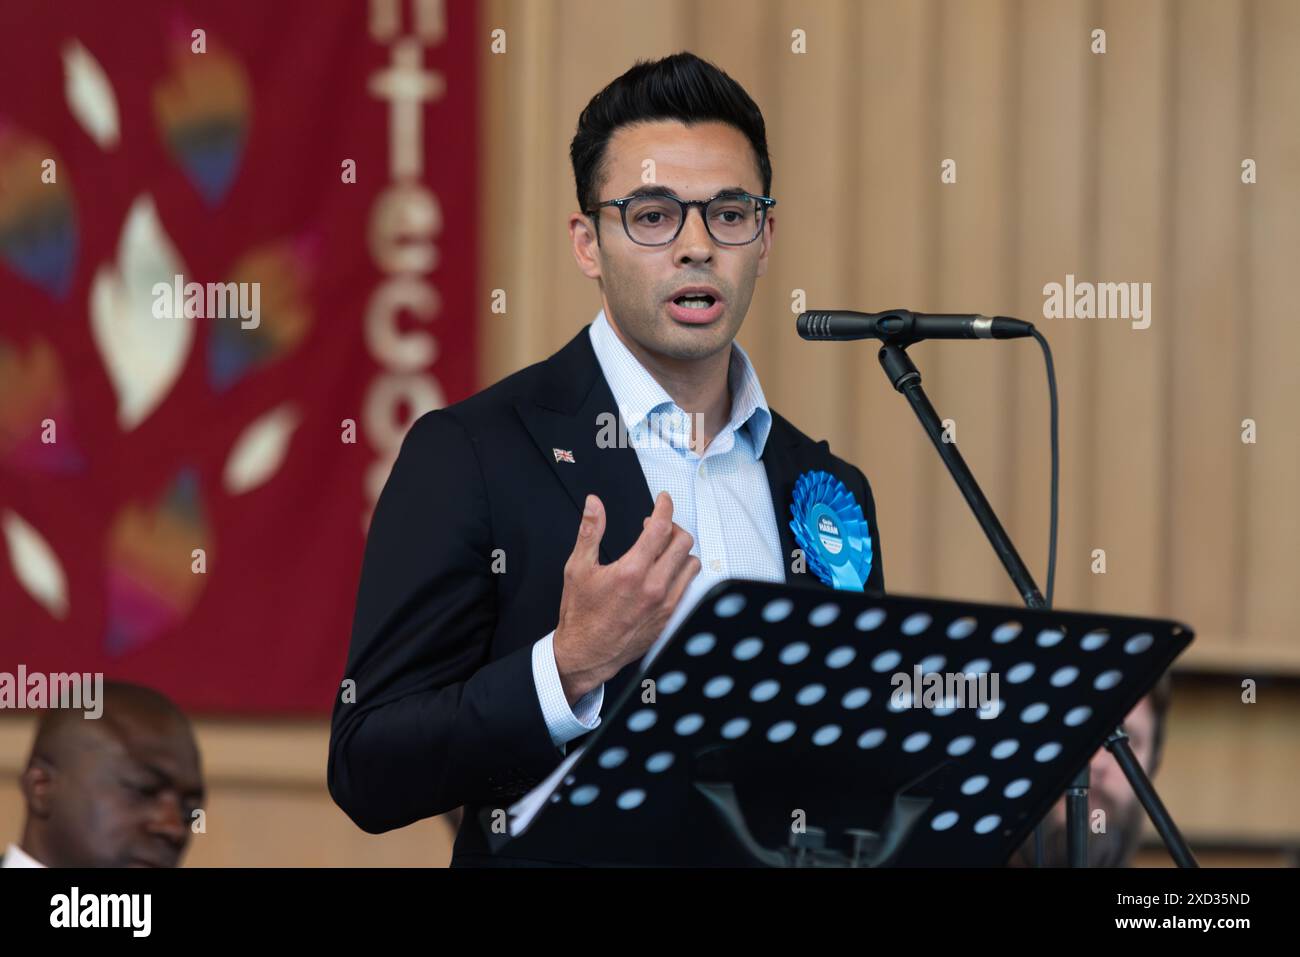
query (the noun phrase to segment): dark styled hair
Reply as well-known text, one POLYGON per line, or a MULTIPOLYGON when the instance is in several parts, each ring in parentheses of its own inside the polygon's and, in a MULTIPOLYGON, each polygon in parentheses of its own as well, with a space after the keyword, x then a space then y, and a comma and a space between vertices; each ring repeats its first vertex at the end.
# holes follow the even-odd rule
POLYGON ((570 149, 579 206, 584 212, 600 201, 596 191, 603 176, 607 142, 619 127, 657 120, 677 120, 687 124, 716 121, 732 125, 746 136, 755 152, 764 195, 770 195, 772 172, 762 113, 743 87, 719 68, 689 52, 682 52, 654 61, 640 61, 596 94, 582 111, 570 149))

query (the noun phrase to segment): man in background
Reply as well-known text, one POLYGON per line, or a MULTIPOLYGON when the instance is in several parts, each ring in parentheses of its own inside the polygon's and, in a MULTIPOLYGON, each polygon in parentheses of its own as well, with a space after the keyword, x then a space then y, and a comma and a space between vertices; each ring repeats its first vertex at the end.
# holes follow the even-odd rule
POLYGON ((49 709, 41 715, 29 760, 20 780, 27 813, 20 843, 9 845, 0 864, 5 868, 36 867, 177 867, 187 846, 195 811, 202 806, 205 795, 198 748, 188 719, 166 696, 149 688, 118 682, 105 682, 102 717, 88 720, 79 709, 49 709))
MULTIPOLYGON (((1139 843, 1146 814, 1118 763, 1107 749, 1102 748, 1093 757, 1090 767, 1088 855, 1090 868, 1130 867, 1139 843), (1098 809, 1104 812, 1104 831, 1098 833, 1093 827, 1093 816, 1098 809)), ((1170 701, 1171 683, 1167 673, 1149 694, 1140 700, 1123 722, 1135 756, 1148 778, 1154 779, 1162 756, 1166 717, 1170 701)), ((1068 867, 1065 802, 1062 798, 1044 820, 1044 867, 1068 867)), ((1034 866, 1034 840, 1032 834, 1013 856, 1010 866, 1034 866)))

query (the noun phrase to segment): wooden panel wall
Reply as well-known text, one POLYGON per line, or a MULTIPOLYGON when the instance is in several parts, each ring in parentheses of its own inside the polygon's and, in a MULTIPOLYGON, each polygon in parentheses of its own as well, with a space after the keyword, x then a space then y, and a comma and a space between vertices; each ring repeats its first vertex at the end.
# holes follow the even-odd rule
MULTIPOLYGON (((507 52, 484 56, 485 233, 480 322, 487 342, 481 370, 484 384, 550 354, 596 314, 599 294, 574 266, 563 220, 576 206, 567 150, 581 108, 598 89, 637 60, 688 48, 716 62, 748 88, 767 118, 779 219, 772 269, 760 281, 740 339, 753 356, 772 405, 864 469, 876 489, 890 590, 1015 602, 1016 594, 903 399, 889 389, 870 344, 805 343, 795 337, 790 300, 803 289, 811 307, 926 309, 1015 315, 1037 322, 1053 345, 1060 384, 1062 459, 1057 605, 1176 616, 1201 634, 1187 660, 1205 667, 1300 669, 1300 590, 1294 587, 1300 538, 1300 439, 1290 417, 1300 408, 1300 331, 1286 286, 1300 248, 1300 123, 1300 6, 1287 0, 662 0, 487 0, 483 22, 506 31, 507 52), (1125 319, 1043 319, 1043 285, 1076 281, 1151 283, 1151 327, 1137 330, 1125 319), (507 315, 488 311, 493 289, 507 291, 507 315), (1258 184, 1241 183, 1241 161, 1258 162, 1258 184), (1244 418, 1257 421, 1258 443, 1240 441, 1244 418), (1106 30, 1106 53, 1091 53, 1091 31, 1106 30), (945 158, 957 163, 957 183, 939 181, 945 158), (790 51, 794 30, 806 31, 807 53, 790 51), (1106 573, 1092 571, 1094 549, 1105 550, 1106 573)), ((1009 344, 924 343, 914 353, 940 415, 956 420, 958 442, 1039 582, 1046 587, 1049 457, 1045 378, 1038 349, 1028 341, 1009 344)))

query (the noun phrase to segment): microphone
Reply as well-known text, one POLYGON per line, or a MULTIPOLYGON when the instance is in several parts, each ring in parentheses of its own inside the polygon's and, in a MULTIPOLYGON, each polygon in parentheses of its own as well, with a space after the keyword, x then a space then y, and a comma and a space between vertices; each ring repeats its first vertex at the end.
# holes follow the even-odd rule
POLYGON ((1035 327, 1030 323, 1007 317, 988 317, 976 314, 925 314, 899 309, 886 312, 870 313, 841 310, 807 311, 797 317, 796 325, 799 336, 809 340, 856 340, 872 338, 888 342, 909 343, 927 339, 1006 339, 1032 336, 1035 327))

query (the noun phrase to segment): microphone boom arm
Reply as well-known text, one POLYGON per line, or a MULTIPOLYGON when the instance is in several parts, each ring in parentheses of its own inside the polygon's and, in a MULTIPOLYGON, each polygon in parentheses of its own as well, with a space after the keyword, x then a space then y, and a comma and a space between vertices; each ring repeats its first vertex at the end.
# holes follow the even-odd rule
POLYGON ((944 439, 942 423, 921 386, 921 374, 901 345, 887 341, 877 353, 880 363, 894 388, 906 397, 985 533, 1027 606, 1031 608, 1046 608, 1046 603, 1031 574, 997 517, 955 444, 944 439))

